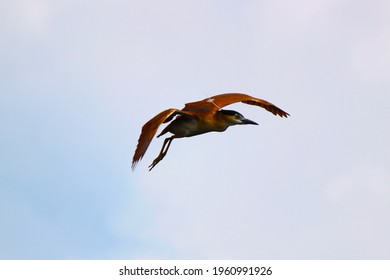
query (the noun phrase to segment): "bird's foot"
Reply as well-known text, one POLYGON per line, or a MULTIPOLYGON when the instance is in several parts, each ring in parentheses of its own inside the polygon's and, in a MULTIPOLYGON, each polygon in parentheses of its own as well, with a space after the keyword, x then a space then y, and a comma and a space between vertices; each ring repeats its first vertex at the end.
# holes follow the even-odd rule
POLYGON ((172 136, 170 137, 165 139, 164 142, 163 146, 158 156, 154 159, 153 163, 149 166, 149 171, 151 171, 165 156, 173 139, 174 139, 174 136, 172 136))
POLYGON ((163 156, 159 155, 156 159, 155 158, 153 162, 149 167, 149 171, 150 171, 162 160, 163 156))

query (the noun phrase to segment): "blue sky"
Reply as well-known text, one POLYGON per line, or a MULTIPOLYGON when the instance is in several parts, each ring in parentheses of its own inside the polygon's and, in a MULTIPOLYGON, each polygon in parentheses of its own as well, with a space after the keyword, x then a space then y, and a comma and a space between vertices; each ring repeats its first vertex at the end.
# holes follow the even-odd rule
POLYGON ((8 0, 0 2, 0 63, 0 154, 0 208, 2 227, 0 234, 0 259, 362 259, 390 259, 390 151, 389 146, 390 92, 390 5, 388 1, 140 1, 83 1, 8 0), (142 125, 160 111, 224 92, 242 92, 270 101, 291 114, 289 119, 278 118, 261 109, 242 104, 228 106, 261 125, 229 128, 225 133, 215 133, 174 141, 166 158, 150 173, 147 168, 161 148, 163 138, 153 141, 143 160, 133 173, 129 167, 142 125))

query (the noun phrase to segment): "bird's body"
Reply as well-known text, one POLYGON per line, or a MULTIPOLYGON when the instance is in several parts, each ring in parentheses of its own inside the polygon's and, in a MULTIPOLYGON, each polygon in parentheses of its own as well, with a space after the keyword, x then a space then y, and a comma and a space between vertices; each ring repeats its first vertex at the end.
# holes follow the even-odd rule
POLYGON ((217 131, 221 132, 227 129, 228 126, 227 123, 219 121, 210 121, 209 118, 200 118, 195 115, 193 117, 183 116, 179 116, 170 123, 161 133, 158 137, 168 132, 175 134, 176 138, 189 137, 213 131, 217 131))
POLYGON ((239 113, 235 111, 220 109, 223 107, 236 102, 241 102, 262 107, 274 114, 283 117, 289 116, 289 114, 280 109, 271 103, 245 94, 237 93, 227 93, 214 96, 197 102, 187 103, 182 110, 174 109, 168 109, 160 113, 146 123, 143 127, 133 159, 132 168, 134 169, 136 165, 142 158, 145 153, 159 126, 163 123, 171 122, 165 128, 157 137, 159 137, 169 132, 173 134, 173 136, 166 138, 160 153, 150 166, 150 171, 160 161, 164 158, 173 139, 176 138, 190 137, 214 131, 220 132, 224 131, 230 126, 241 124, 258 124, 245 118, 239 113))

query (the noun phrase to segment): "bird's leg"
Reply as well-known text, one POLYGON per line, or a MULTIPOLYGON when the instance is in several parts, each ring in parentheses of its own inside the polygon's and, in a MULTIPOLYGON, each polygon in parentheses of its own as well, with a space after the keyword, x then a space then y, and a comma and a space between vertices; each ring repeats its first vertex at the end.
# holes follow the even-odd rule
POLYGON ((154 167, 156 165, 164 158, 168 150, 171 143, 174 138, 174 136, 172 136, 165 139, 161 150, 158 156, 154 159, 153 163, 149 166, 149 171, 151 171, 154 167), (165 147, 166 145, 166 149, 165 147))

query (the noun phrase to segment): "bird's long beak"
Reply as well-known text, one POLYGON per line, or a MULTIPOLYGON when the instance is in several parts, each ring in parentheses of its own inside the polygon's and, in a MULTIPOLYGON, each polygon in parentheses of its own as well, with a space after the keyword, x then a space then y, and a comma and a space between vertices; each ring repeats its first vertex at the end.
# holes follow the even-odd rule
POLYGON ((245 119, 242 120, 242 124, 250 124, 257 125, 259 124, 251 120, 245 118, 245 119))

